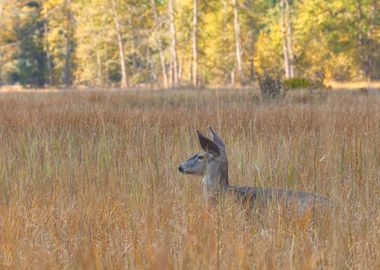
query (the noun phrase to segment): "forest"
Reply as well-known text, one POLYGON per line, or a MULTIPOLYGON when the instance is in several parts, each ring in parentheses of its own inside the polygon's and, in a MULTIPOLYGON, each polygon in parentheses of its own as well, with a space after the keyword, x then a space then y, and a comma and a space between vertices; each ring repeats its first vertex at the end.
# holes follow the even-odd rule
POLYGON ((188 87, 224 87, 248 85, 266 71, 284 79, 303 78, 314 81, 368 81, 380 79, 380 17, 378 13, 379 5, 376 0, 190 0, 0 0, 0 85, 20 85, 28 87, 114 87, 122 89, 137 87, 171 88, 188 87))

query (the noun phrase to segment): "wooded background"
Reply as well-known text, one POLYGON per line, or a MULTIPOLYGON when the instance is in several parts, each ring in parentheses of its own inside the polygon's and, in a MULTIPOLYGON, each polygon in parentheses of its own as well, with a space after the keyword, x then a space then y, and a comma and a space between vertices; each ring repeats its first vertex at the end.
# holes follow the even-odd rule
POLYGON ((378 0, 174 0, 0 0, 0 85, 17 84, 36 87, 59 86, 119 87, 125 89, 137 86, 168 88, 192 86, 238 86, 256 81, 257 75, 267 71, 281 76, 285 79, 299 77, 315 80, 338 80, 343 81, 380 79, 380 17, 378 13, 378 0))

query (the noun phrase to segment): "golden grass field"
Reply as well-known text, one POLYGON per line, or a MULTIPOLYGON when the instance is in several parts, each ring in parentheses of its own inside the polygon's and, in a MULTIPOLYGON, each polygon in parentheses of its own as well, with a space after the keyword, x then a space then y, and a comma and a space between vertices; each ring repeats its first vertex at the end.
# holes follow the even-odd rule
POLYGON ((294 92, 280 102, 264 102, 249 90, 212 91, 205 90, 197 92, 188 91, 102 92, 0 93, 0 269, 380 269, 380 94, 342 93, 316 94, 305 92, 294 92), (201 179, 177 173, 178 164, 191 154, 200 150, 194 130, 198 128, 204 132, 209 124, 226 140, 231 184, 294 189, 314 192, 332 199, 339 210, 332 215, 317 211, 312 213, 312 217, 302 219, 280 212, 275 204, 265 211, 249 213, 232 200, 228 198, 213 208, 206 205, 202 196, 201 179))

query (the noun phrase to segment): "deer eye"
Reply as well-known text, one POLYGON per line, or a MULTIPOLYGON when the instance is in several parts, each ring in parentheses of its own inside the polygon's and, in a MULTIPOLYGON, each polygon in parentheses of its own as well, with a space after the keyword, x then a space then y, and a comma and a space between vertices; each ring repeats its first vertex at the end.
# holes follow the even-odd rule
POLYGON ((204 158, 204 156, 198 156, 199 161, 200 160, 203 160, 204 158))

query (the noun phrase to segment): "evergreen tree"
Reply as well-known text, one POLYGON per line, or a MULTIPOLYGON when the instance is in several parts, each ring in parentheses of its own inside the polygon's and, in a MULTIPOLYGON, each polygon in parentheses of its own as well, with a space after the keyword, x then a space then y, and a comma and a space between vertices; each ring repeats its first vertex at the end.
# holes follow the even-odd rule
POLYGON ((12 76, 12 80, 17 81, 25 85, 28 85, 36 87, 44 87, 46 76, 46 56, 44 50, 43 38, 44 36, 45 22, 41 15, 41 3, 38 1, 27 1, 19 1, 17 6, 19 12, 16 25, 15 23, 16 41, 19 45, 19 49, 15 56, 16 69, 12 76))

